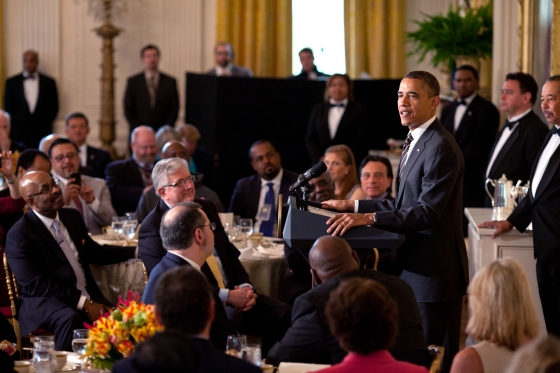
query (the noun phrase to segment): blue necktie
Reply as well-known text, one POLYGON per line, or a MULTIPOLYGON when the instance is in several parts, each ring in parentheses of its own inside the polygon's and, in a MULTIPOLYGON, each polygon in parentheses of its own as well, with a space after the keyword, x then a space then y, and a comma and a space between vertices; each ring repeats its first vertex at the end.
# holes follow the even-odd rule
POLYGON ((265 196, 264 204, 271 206, 270 211, 269 219, 266 221, 262 220, 260 227, 260 231, 264 236, 273 237, 273 232, 276 212, 275 214, 275 201, 274 188, 274 183, 267 183, 268 188, 269 188, 265 196))

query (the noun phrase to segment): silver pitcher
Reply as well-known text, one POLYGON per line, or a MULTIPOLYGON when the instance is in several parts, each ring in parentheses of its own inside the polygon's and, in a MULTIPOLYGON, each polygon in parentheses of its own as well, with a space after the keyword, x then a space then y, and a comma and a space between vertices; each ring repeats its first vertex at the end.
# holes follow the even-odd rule
POLYGON ((529 191, 530 184, 529 180, 525 185, 521 186, 522 180, 518 180, 517 184, 511 188, 511 189, 510 193, 513 200, 513 206, 516 207, 521 202, 523 198, 525 198, 529 191))
POLYGON ((485 183, 485 189, 491 200, 494 211, 504 211, 502 210, 510 211, 514 208, 513 199, 510 193, 513 185, 512 181, 507 179, 506 175, 504 173, 501 178, 497 180, 495 180, 488 178, 485 183), (494 193, 493 195, 489 192, 488 187, 490 183, 494 188, 494 193))

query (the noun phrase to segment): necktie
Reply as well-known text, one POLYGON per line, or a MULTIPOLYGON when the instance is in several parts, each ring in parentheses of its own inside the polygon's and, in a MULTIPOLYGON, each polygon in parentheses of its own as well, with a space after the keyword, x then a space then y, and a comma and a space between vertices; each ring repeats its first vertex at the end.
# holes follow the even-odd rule
POLYGON ((399 165, 399 180, 402 176, 403 169, 406 163, 406 157, 408 153, 411 142, 414 140, 410 132, 409 132, 405 140, 404 146, 403 147, 403 151, 399 165))
POLYGON ((552 135, 556 134, 556 135, 560 136, 560 127, 556 126, 552 129, 552 135))
POLYGON ((151 177, 151 173, 153 168, 152 166, 148 164, 144 164, 143 168, 139 166, 142 172, 142 174, 143 180, 146 186, 151 185, 152 185, 151 177))
POLYGON ((265 196, 264 204, 270 206, 270 213, 268 221, 262 221, 260 227, 260 231, 264 236, 271 237, 273 236, 273 231, 275 219, 275 204, 274 183, 270 182, 271 183, 267 183, 268 189, 269 188, 265 196))
POLYGON ((329 108, 335 107, 339 107, 344 108, 344 104, 343 103, 333 104, 334 103, 329 103, 329 108))
POLYGON ((463 100, 459 100, 457 101, 459 105, 463 105, 468 106, 467 102, 463 100))
POLYGON ((150 107, 153 109, 155 105, 156 99, 156 94, 155 77, 153 76, 149 79, 148 88, 148 89, 150 97, 150 107))
POLYGON ((35 79, 35 75, 29 75, 23 78, 25 79, 29 79, 33 80, 35 79))
POLYGON ((213 254, 206 259, 206 262, 211 270, 213 275, 217 282, 219 287, 221 289, 225 288, 225 284, 217 261, 213 254))
POLYGON ((86 281, 83 269, 77 259, 72 250, 69 244, 64 237, 60 229, 60 224, 57 220, 53 220, 51 227, 55 233, 55 239, 65 255, 74 272, 76 276, 76 288, 81 291, 82 295, 89 298, 86 288, 86 281))
POLYGON ((80 198, 78 196, 74 196, 72 199, 76 206, 76 208, 80 213, 82 216, 83 218, 84 214, 82 204, 80 198))
POLYGON ((504 127, 508 127, 511 131, 512 130, 514 125, 518 123, 517 121, 515 122, 511 122, 508 120, 507 119, 504 125, 504 127))

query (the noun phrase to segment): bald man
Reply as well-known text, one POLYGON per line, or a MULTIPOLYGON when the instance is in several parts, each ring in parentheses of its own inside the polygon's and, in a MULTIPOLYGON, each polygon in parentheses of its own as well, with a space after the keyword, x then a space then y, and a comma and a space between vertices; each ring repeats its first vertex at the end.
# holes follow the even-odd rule
POLYGON ((74 209, 61 208, 64 203, 62 194, 57 182, 47 173, 40 171, 33 171, 22 176, 20 184, 20 193, 31 209, 12 228, 7 236, 6 255, 10 266, 17 280, 21 302, 19 321, 22 335, 26 335, 40 327, 55 335, 55 346, 57 350, 71 351, 72 333, 74 329, 83 328, 83 322, 93 323, 104 312, 113 306, 103 295, 96 284, 89 268, 89 264, 113 264, 135 257, 135 248, 100 245, 91 239, 79 212, 74 209))
POLYGON ((422 329, 421 317, 411 288, 402 279, 371 270, 360 270, 358 257, 345 240, 339 237, 323 236, 316 241, 310 251, 309 256, 313 281, 317 286, 295 300, 292 313, 292 325, 281 340, 271 349, 267 358, 267 363, 276 365, 283 361, 322 364, 336 364, 342 361, 346 353, 339 345, 335 337, 331 334, 324 315, 325 307, 331 292, 336 289, 342 280, 355 277, 373 279, 384 285, 390 294, 397 302, 399 310, 399 329, 396 343, 390 351, 396 359, 428 367, 431 363, 422 329))

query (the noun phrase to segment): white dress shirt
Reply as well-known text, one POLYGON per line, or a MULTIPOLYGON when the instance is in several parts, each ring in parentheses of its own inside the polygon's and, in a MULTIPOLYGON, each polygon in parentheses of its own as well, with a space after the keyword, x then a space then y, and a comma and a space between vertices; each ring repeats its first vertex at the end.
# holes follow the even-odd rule
POLYGON ((470 96, 461 100, 466 103, 466 105, 462 104, 459 104, 456 109, 455 113, 454 122, 454 133, 456 133, 465 114, 468 108, 468 107, 475 97, 476 97, 477 93, 475 92, 470 96))
POLYGON ((338 107, 330 107, 328 115, 328 122, 330 138, 331 140, 335 137, 342 117, 344 113, 348 103, 348 98, 341 101, 335 101, 331 98, 329 101, 329 104, 341 104, 345 105, 342 107, 336 106, 338 107))
POLYGON ((23 84, 24 88, 24 95, 29 107, 30 113, 33 114, 37 103, 39 91, 39 77, 38 72, 31 74, 24 70, 23 74, 24 78, 23 84), (32 75, 35 78, 27 78, 32 75))
POLYGON ((232 76, 232 64, 230 63, 224 68, 220 67, 222 66, 216 65, 215 70, 217 76, 232 76))
MULTIPOLYGON (((537 190, 550 159, 557 149, 560 144, 560 136, 555 134, 552 135, 542 153, 538 161, 536 169, 533 177, 532 182, 530 187, 532 192, 533 197, 535 197, 537 190)), ((556 128, 560 128, 560 126, 556 125, 556 128)))
MULTIPOLYGON (((273 184, 275 206, 276 206, 275 210, 277 210, 276 202, 278 198, 280 187, 281 182, 283 174, 283 169, 281 168, 277 176, 273 179, 269 181, 261 178, 261 187, 260 191, 259 202, 257 210, 257 214, 255 218, 254 232, 260 232, 260 226, 261 222, 260 217, 260 212, 264 204, 265 197, 269 189, 267 184, 272 182, 273 184)), ((273 228, 273 232, 277 231, 273 228)))
POLYGON ((85 143, 78 147, 78 153, 80 161, 80 165, 84 167, 88 166, 87 165, 87 143, 85 143))

